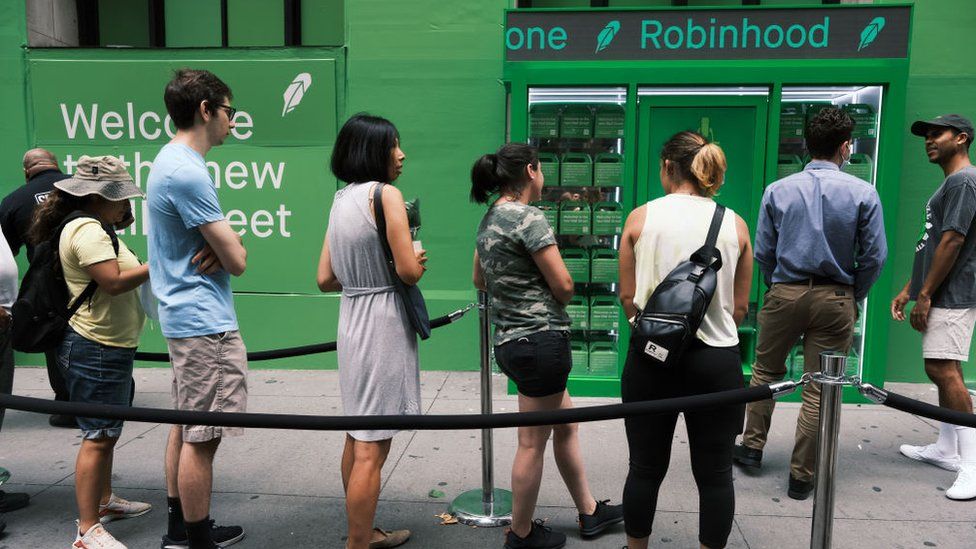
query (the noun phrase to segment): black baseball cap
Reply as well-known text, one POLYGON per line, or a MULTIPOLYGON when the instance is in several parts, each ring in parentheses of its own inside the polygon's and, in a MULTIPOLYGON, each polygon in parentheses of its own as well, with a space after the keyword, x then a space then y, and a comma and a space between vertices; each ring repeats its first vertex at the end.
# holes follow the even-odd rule
POLYGON ((973 123, 967 118, 957 114, 945 114, 929 120, 919 120, 914 122, 911 127, 911 133, 918 136, 925 136, 931 127, 945 127, 952 128, 967 134, 969 138, 969 143, 973 141, 975 137, 973 123))

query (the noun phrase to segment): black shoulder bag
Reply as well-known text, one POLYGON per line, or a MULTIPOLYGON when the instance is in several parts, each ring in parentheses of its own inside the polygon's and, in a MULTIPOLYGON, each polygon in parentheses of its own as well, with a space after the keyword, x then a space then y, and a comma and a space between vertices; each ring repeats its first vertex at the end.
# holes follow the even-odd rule
POLYGON ((669 368, 675 366, 696 335, 714 294, 717 282, 717 273, 722 265, 721 254, 715 245, 725 212, 725 206, 716 204, 705 244, 691 255, 690 259, 677 265, 655 289, 642 310, 638 311, 631 329, 630 349, 648 365, 669 368))
POLYGON ((377 183, 373 192, 373 206, 379 239, 385 256, 386 262, 396 293, 401 297, 410 323, 421 339, 425 340, 429 338, 431 331, 429 317, 424 298, 418 286, 405 284, 397 274, 392 252, 387 237, 385 218, 382 202, 382 190, 385 183, 377 183))

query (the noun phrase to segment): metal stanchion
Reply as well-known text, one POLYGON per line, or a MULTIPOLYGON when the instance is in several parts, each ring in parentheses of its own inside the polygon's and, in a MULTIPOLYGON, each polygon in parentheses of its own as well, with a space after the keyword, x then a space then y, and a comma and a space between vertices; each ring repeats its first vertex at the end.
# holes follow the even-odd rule
POLYGON ((834 511, 834 477, 836 469, 838 439, 840 423, 843 385, 846 368, 847 356, 836 352, 823 352, 820 357, 822 375, 817 379, 821 384, 819 436, 818 444, 811 539, 810 549, 827 549, 831 547, 832 526, 834 511))
MULTIPOLYGON (((493 469, 493 442, 491 429, 482 429, 482 488, 466 491, 453 500, 448 510, 462 524, 484 527, 504 526, 511 523, 512 495, 510 491, 494 488, 493 469)), ((486 292, 478 291, 480 328, 481 374, 481 414, 492 414, 492 405, 491 376, 492 376, 489 304, 486 292)))

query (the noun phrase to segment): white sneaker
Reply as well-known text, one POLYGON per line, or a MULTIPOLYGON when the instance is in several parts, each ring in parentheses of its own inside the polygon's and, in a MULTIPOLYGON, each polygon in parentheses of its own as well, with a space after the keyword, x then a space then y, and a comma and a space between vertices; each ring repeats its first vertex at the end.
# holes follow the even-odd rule
POLYGON ((946 470, 956 472, 960 472, 960 458, 958 454, 953 456, 944 456, 936 447, 935 443, 923 446, 917 446, 905 444, 901 445, 899 449, 902 454, 911 459, 931 464, 946 470))
POLYGON ((976 463, 972 462, 967 462, 961 466, 958 476, 953 484, 945 493, 946 497, 953 500, 969 500, 976 499, 976 463))
POLYGON ((147 513, 152 509, 152 505, 148 503, 131 501, 118 497, 113 492, 108 503, 104 505, 99 505, 99 520, 103 524, 116 520, 131 518, 143 515, 147 513))
POLYGON ((104 528, 100 523, 95 523, 83 536, 79 530, 71 549, 127 549, 127 547, 116 539, 108 532, 104 528))

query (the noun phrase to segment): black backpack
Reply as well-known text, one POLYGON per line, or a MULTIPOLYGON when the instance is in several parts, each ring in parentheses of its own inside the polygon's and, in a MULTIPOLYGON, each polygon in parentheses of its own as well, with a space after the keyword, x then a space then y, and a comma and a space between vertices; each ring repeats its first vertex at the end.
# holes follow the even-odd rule
POLYGON ((684 351, 694 339, 714 294, 717 282, 717 272, 722 266, 721 254, 715 245, 725 212, 725 206, 717 204, 704 245, 691 255, 690 259, 677 265, 655 289, 642 310, 638 312, 632 325, 630 343, 632 352, 646 364, 670 368, 677 364, 684 351))
MULTIPOLYGON (((70 298, 59 255, 59 240, 64 227, 73 220, 84 217, 94 218, 85 212, 75 211, 65 217, 50 240, 39 243, 34 250, 32 260, 21 284, 17 299, 12 306, 11 344, 16 351, 32 353, 54 350, 61 342, 70 318, 84 302, 92 298, 97 288, 97 282, 92 280, 69 307, 70 298)), ((119 248, 118 239, 113 229, 103 224, 103 228, 110 237, 117 255, 119 248)))

